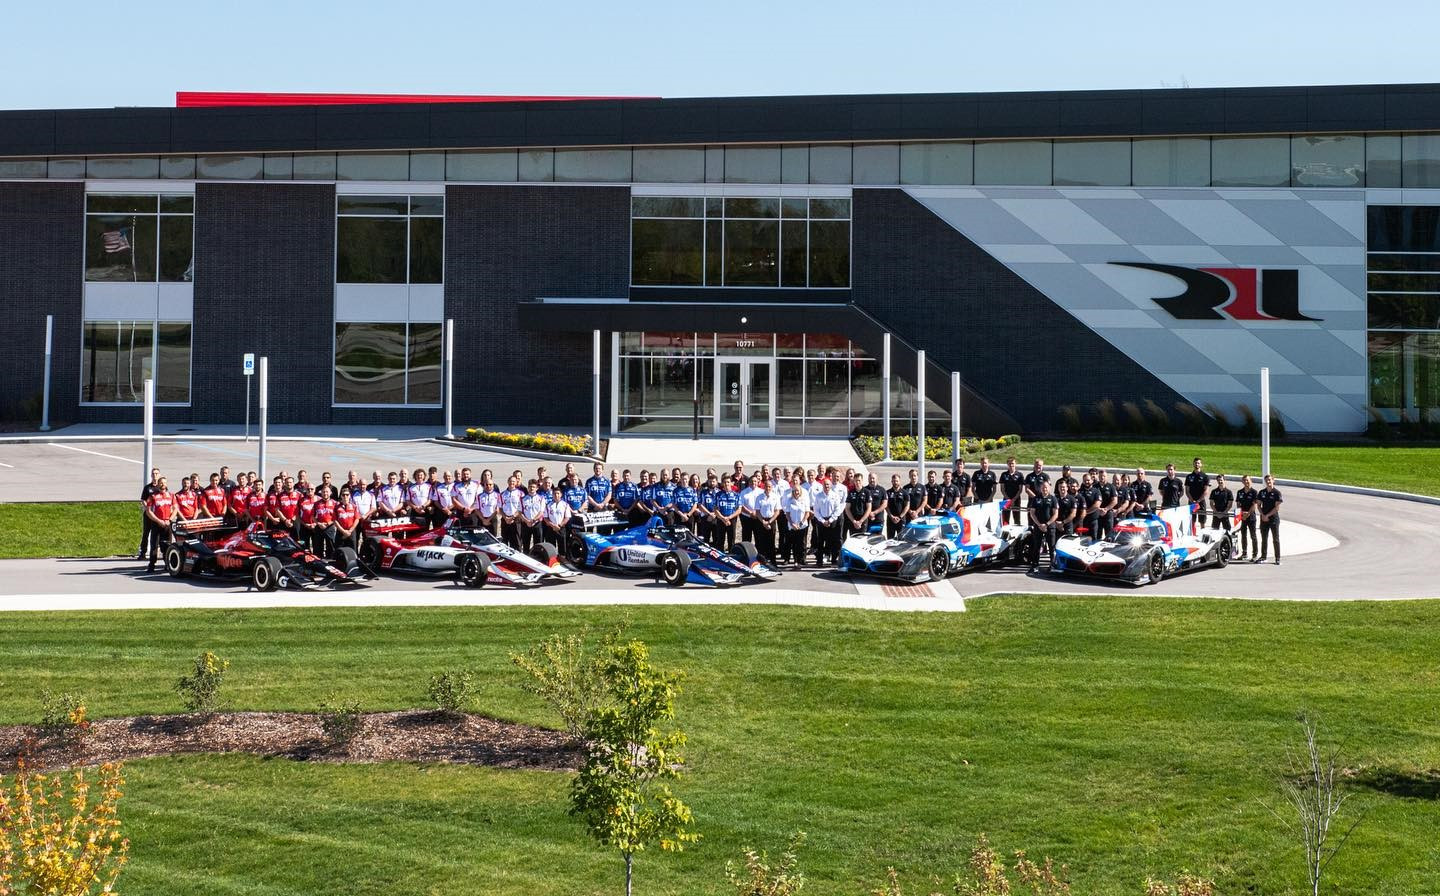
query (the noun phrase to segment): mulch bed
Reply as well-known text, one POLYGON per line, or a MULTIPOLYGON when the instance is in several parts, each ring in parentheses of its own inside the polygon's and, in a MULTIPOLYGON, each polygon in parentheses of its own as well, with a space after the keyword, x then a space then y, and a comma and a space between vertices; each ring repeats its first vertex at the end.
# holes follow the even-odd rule
POLYGON ((364 714, 360 732, 348 745, 334 745, 324 736, 318 714, 279 712, 246 712, 218 713, 207 717, 164 715, 96 720, 86 737, 77 741, 42 737, 34 726, 0 726, 0 773, 13 772, 22 753, 31 767, 65 768, 170 755, 204 753, 241 753, 306 761, 357 763, 394 761, 474 764, 509 769, 568 771, 577 769, 583 759, 581 748, 566 733, 505 722, 471 714, 456 719, 434 711, 408 710, 364 714))

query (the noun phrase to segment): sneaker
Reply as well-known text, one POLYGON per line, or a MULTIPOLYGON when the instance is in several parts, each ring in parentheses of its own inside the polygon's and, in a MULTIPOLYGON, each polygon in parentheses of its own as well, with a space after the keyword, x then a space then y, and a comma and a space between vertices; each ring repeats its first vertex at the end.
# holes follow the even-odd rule
POLYGON ((1274 562, 1274 564, 1278 566, 1279 564, 1280 566, 1281 562, 1280 558, 1276 558, 1274 562))

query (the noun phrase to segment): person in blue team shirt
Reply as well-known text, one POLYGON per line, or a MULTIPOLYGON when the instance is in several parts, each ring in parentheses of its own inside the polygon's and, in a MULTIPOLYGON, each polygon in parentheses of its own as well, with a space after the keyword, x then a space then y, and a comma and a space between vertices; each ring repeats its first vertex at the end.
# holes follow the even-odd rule
POLYGON ((631 480, 631 470, 623 470, 622 479, 614 486, 612 498, 616 509, 618 513, 628 518, 632 524, 638 524, 637 516, 640 497, 640 490, 638 485, 631 480))
POLYGON ((674 500, 676 485, 670 478, 668 473, 662 467, 659 479, 652 492, 652 513, 668 521, 674 500))
POLYGON ((630 515, 630 522, 635 525, 643 524, 654 512, 654 491, 657 486, 648 470, 641 470, 637 501, 630 515))
POLYGON ((589 500, 588 491, 576 476, 563 483, 563 499, 571 508, 572 512, 582 512, 586 507, 589 500))
POLYGON ((731 474, 727 473, 723 479, 715 497, 716 505, 716 519, 713 529, 713 545, 722 550, 727 550, 735 544, 737 522, 740 518, 742 505, 740 490, 733 484, 731 474))
POLYGON ((583 509, 590 511, 598 511, 603 510, 610 506, 612 490, 611 481, 604 473, 603 465, 598 462, 593 465, 593 475, 585 483, 585 491, 587 495, 587 500, 583 509))
POLYGON ((687 482, 683 475, 677 479, 671 513, 671 525, 680 526, 694 527, 695 513, 699 503, 698 487, 698 478, 692 475, 687 482))
POLYGON ((695 514, 695 530, 698 535, 708 541, 714 542, 714 532, 718 519, 716 511, 719 488, 715 473, 712 469, 708 474, 705 482, 698 490, 698 502, 695 514))

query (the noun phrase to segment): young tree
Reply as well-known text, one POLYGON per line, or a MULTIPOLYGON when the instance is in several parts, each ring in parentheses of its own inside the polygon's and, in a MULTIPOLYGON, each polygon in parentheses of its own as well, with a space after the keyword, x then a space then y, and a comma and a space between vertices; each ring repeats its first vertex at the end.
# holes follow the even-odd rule
POLYGON ((609 696, 608 685, 603 674, 612 648, 616 646, 629 624, 627 619, 606 631, 596 643, 588 626, 570 635, 553 635, 523 653, 511 653, 511 661, 525 675, 520 686, 542 699, 558 713, 568 732, 577 739, 584 739, 590 719, 609 696))
POLYGON ((22 762, 11 784, 0 790, 0 894, 33 893, 54 896, 88 896, 96 892, 111 893, 128 857, 129 842, 121 836, 118 809, 123 781, 119 764, 102 765, 92 782, 83 769, 68 776, 35 774, 22 762))
POLYGON ((664 851, 679 851, 700 838, 691 828, 692 811, 670 791, 670 782, 682 778, 683 757, 679 754, 687 739, 680 729, 662 730, 661 724, 674 718, 679 675, 653 666, 643 641, 611 644, 599 667, 607 699, 593 711, 585 730, 586 759, 571 787, 571 814, 582 819, 594 839, 602 846, 617 849, 625 862, 625 896, 632 896, 634 854, 655 843, 664 851))
POLYGON ((1319 896, 1324 872, 1364 817, 1363 808, 1345 825, 1340 819, 1351 796, 1339 780, 1340 752, 1338 747, 1327 751, 1319 744, 1319 724, 1307 714, 1303 713, 1296 718, 1303 732, 1304 748, 1302 753, 1291 755, 1289 771, 1280 778, 1280 790, 1291 812, 1283 814, 1273 807, 1266 806, 1303 844, 1308 882, 1312 896, 1319 896))

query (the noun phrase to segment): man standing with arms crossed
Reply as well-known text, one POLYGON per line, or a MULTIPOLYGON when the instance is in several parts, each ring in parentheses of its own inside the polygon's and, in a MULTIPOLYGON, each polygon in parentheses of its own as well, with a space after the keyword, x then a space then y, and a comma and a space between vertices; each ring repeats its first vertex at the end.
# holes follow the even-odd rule
POLYGON ((1259 514, 1260 546, 1260 557, 1258 562, 1263 563, 1267 560, 1267 550, 1269 541, 1273 539, 1275 554, 1274 564, 1278 566, 1281 561, 1280 536, 1279 532, 1280 522, 1279 512, 1283 499, 1279 489, 1275 487, 1274 476, 1267 473, 1264 477, 1264 487, 1258 492, 1257 499, 1259 514))
POLYGON ((1199 505, 1195 511, 1195 526, 1197 530, 1204 527, 1206 520, 1206 498, 1211 484, 1208 475, 1203 472, 1203 466, 1201 457, 1194 457, 1193 462, 1193 469, 1185 478, 1185 489, 1187 497, 1190 502, 1199 505))

